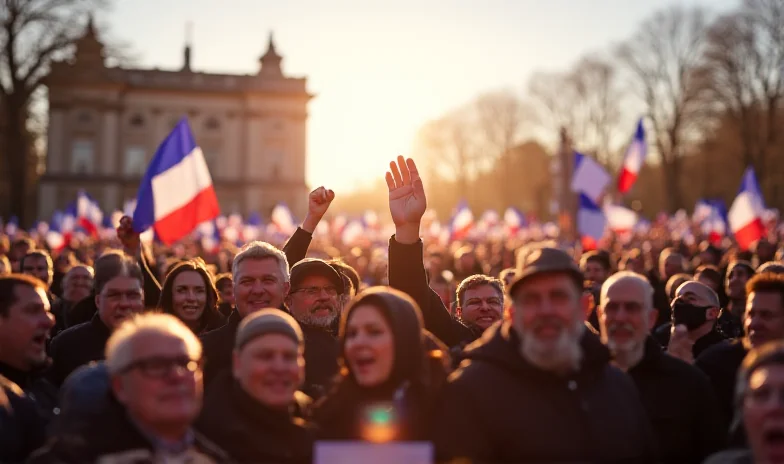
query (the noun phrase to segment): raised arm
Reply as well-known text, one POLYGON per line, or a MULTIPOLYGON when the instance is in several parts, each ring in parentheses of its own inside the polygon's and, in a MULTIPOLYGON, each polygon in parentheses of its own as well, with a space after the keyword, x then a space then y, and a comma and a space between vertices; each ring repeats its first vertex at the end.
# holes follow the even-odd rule
POLYGON ((120 221, 117 231, 118 238, 123 246, 124 250, 127 255, 135 257, 141 268, 143 273, 143 278, 145 301, 145 306, 149 308, 158 306, 161 290, 161 285, 153 271, 154 266, 150 266, 150 257, 143 247, 140 238, 140 234, 134 231, 131 217, 124 216, 120 221))
POLYGON ((302 224, 289 239, 283 248, 283 250, 291 267, 306 257, 312 238, 314 232, 323 217, 326 213, 335 196, 334 192, 322 186, 312 191, 309 195, 308 212, 302 224))
POLYGON ((424 187, 415 163, 412 159, 405 160, 401 155, 396 162, 390 163, 390 170, 386 175, 386 181, 389 191, 389 208, 397 233, 390 239, 388 272, 390 286, 406 293, 414 299, 420 307, 426 328, 443 342, 451 347, 462 340, 458 322, 454 320, 438 296, 429 286, 423 260, 423 243, 419 236, 421 221, 427 207, 427 202, 424 187))

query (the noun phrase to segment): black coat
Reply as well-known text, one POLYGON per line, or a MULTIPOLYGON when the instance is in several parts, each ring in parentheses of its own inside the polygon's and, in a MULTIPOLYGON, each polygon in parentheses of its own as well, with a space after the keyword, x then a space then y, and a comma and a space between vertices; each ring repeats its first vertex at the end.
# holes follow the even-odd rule
POLYGON ((657 342, 650 338, 646 340, 645 353, 641 362, 628 371, 638 389, 643 404, 651 422, 657 440, 660 462, 671 463, 698 463, 724 446, 727 426, 723 421, 717 407, 717 402, 709 380, 700 370, 663 352, 657 342))
POLYGON ((712 347, 695 360, 695 365, 703 371, 709 378, 717 397, 719 410, 727 422, 732 420, 734 413, 734 398, 737 374, 739 368, 748 351, 743 345, 741 340, 724 341, 712 347))
POLYGON ((271 463, 284 464, 307 463, 311 461, 314 433, 314 428, 302 419, 293 416, 292 412, 283 412, 271 410, 255 400, 243 390, 235 380, 228 375, 220 375, 213 383, 210 392, 206 395, 202 412, 194 427, 228 453, 234 461, 241 463, 271 463))
POLYGON ((393 235, 389 242, 389 286, 408 294, 418 305, 422 313, 425 328, 445 344, 450 347, 461 346, 474 341, 478 335, 461 323, 453 318, 436 292, 429 287, 423 259, 423 243, 420 239, 416 244, 399 244, 393 235))
POLYGON ((28 398, 34 402, 38 409, 38 413, 47 424, 60 413, 58 389, 44 377, 45 369, 37 369, 31 372, 24 372, 14 368, 4 363, 0 363, 0 376, 2 376, 19 386, 28 398))
MULTIPOLYGON (((131 421, 117 401, 112 398, 108 406, 102 410, 100 416, 91 421, 82 423, 77 427, 66 429, 50 438, 44 447, 37 451, 28 462, 28 464, 83 464, 96 463, 99 459, 103 462, 132 463, 158 462, 154 446, 131 421)), ((178 462, 223 463, 231 462, 227 454, 217 446, 196 432, 193 443, 187 452, 187 456, 178 455, 178 462)))
MULTIPOLYGON (((716 327, 712 331, 696 340, 692 347, 692 354, 694 359, 701 355, 704 351, 712 346, 727 339, 716 327)), ((667 349, 670 340, 672 323, 669 322, 655 329, 653 336, 655 340, 659 343, 662 348, 667 349)))
POLYGON ((97 312, 89 322, 72 327, 59 334, 52 342, 50 346, 50 353, 53 363, 50 373, 50 379, 55 385, 60 386, 71 372, 77 368, 92 361, 99 361, 105 358, 105 346, 111 334, 110 330, 102 321, 97 312))
POLYGON ((38 413, 36 404, 22 392, 20 387, 0 374, 0 463, 23 463, 30 454, 44 443, 45 435, 45 422, 38 413))
POLYGON ((301 391, 314 398, 319 398, 326 394, 339 370, 338 361, 340 354, 339 341, 334 333, 324 328, 300 324, 305 341, 304 357, 305 361, 305 381, 301 391))
MULTIPOLYGON (((222 370, 230 369, 237 328, 242 319, 240 315, 235 309, 226 320, 226 324, 214 330, 205 333, 200 337, 203 345, 203 355, 205 360, 204 369, 204 384, 207 388, 222 370)), ((302 260, 306 255, 313 236, 299 227, 283 248, 290 266, 302 260)))
POLYGON ((610 365, 609 352, 593 334, 586 333, 582 340, 583 357, 580 370, 573 375, 562 377, 536 368, 522 357, 519 350, 520 340, 507 321, 488 329, 480 339, 466 350, 467 360, 450 378, 441 395, 436 416, 435 443, 439 459, 466 458, 487 462, 648 462, 655 456, 655 446, 651 428, 637 391, 631 379, 618 369, 610 365))

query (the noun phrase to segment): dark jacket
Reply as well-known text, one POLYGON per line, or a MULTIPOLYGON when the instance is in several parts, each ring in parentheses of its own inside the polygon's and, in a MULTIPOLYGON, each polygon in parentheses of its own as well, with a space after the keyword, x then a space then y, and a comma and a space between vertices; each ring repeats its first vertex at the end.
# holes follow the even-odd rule
POLYGON ((47 424, 59 414, 58 389, 44 377, 45 372, 45 368, 40 368, 30 372, 24 372, 14 368, 4 363, 0 363, 0 376, 2 376, 19 386, 28 398, 34 402, 38 409, 38 413, 47 424))
POLYGON ((44 443, 45 435, 45 422, 38 413, 36 405, 32 400, 25 395, 20 387, 0 374, 0 462, 12 464, 24 462, 31 453, 44 443))
MULTIPOLYGON (((230 367, 237 327, 241 321, 241 315, 235 310, 227 319, 226 324, 217 329, 205 333, 200 337, 203 345, 203 352, 205 361, 203 378, 205 387, 209 387, 211 382, 219 372, 230 367)), ((313 236, 299 227, 286 244, 282 250, 286 255, 290 267, 302 260, 306 255, 313 236)))
POLYGON ((201 415, 194 426, 207 437, 227 452, 238 463, 274 463, 281 464, 310 463, 311 459, 314 435, 314 428, 303 419, 295 417, 291 411, 277 411, 269 409, 254 399, 230 376, 226 372, 216 379, 210 391, 205 398, 201 415))
POLYGON ((720 452, 709 457, 703 464, 754 464, 754 458, 752 452, 747 449, 732 449, 720 452))
POLYGON ((304 357, 305 361, 305 382, 301 390, 313 398, 319 398, 326 394, 339 369, 338 360, 340 353, 340 348, 337 336, 331 331, 324 328, 307 325, 300 323, 305 341, 304 357))
MULTIPOLYGON (((712 331, 696 340, 692 347, 692 353, 694 360, 707 349, 716 344, 726 340, 727 337, 717 330, 715 327, 712 331)), ((667 349, 670 340, 672 323, 669 322, 656 329, 653 335, 654 339, 659 343, 662 348, 667 349)))
POLYGON ((99 361, 105 358, 104 354, 105 346, 111 334, 110 330, 102 321, 97 312, 89 322, 75 326, 59 334, 52 342, 50 346, 50 353, 53 363, 50 373, 50 379, 55 385, 60 386, 71 372, 77 368, 92 361, 99 361))
MULTIPOLYGON (((91 421, 82 423, 78 426, 65 430, 49 439, 44 447, 37 451, 27 463, 31 464, 84 464, 95 463, 100 459, 104 462, 129 463, 157 462, 154 444, 133 424, 117 401, 112 398, 110 404, 102 410, 100 416, 91 421)), ((185 462, 224 463, 230 461, 226 453, 198 433, 194 433, 192 445, 176 456, 185 462)))
POLYGON ((536 368, 520 355, 520 340, 508 321, 488 329, 478 341, 466 350, 467 360, 450 378, 440 397, 436 422, 434 443, 440 459, 467 458, 482 462, 649 462, 656 455, 652 431, 637 391, 631 379, 618 369, 610 365, 609 352, 593 334, 586 333, 581 340, 583 355, 580 371, 564 377, 536 368))
POLYGON ((55 319, 55 323, 50 333, 52 338, 69 327, 68 322, 68 317, 72 307, 72 303, 62 298, 60 298, 51 305, 51 312, 55 319))
POLYGON ((97 312, 97 307, 95 303, 95 291, 93 290, 88 297, 81 300, 69 308, 65 319, 67 323, 66 329, 85 323, 90 321, 97 312))
POLYGON ((478 336, 468 328, 453 318, 436 292, 429 287, 423 259, 423 243, 420 239, 416 244, 407 245, 398 243, 393 235, 389 242, 389 286, 408 294, 419 306, 423 316, 425 328, 449 347, 460 346, 475 340, 478 336))
POLYGON ((739 338, 743 336, 744 332, 743 323, 740 318, 733 314, 728 309, 722 309, 719 316, 717 324, 717 329, 727 338, 739 338))
POLYGON ((734 398, 737 373, 740 366, 748 351, 743 345, 741 340, 723 341, 704 352, 695 361, 695 365, 703 371, 709 378, 717 397, 719 410, 725 420, 728 424, 734 416, 734 398))
POLYGON ((723 448, 725 441, 727 426, 723 423, 712 388, 708 379, 700 370, 663 352, 657 342, 648 337, 645 347, 645 353, 641 362, 628 371, 638 389, 643 404, 647 412, 657 439, 660 461, 667 463, 698 463, 711 454, 723 448))

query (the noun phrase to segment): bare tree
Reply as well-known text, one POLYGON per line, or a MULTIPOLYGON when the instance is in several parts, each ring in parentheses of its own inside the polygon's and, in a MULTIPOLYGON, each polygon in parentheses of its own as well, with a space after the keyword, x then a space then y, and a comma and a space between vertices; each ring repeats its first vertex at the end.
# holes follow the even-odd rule
POLYGON ((710 78, 711 90, 723 113, 730 118, 739 132, 742 150, 741 156, 746 166, 754 166, 763 188, 772 173, 766 168, 770 152, 778 137, 778 110, 784 96, 784 85, 782 71, 784 64, 784 4, 779 0, 746 0, 738 11, 721 17, 707 30, 706 67, 710 78))
POLYGON ((581 130, 581 127, 577 127, 575 115, 573 109, 573 103, 576 97, 575 92, 568 73, 550 72, 540 72, 532 75, 528 83, 528 91, 533 104, 533 109, 536 113, 540 125, 557 139, 561 129, 566 128, 572 132, 581 130))
POLYGON ((26 199, 28 188, 30 159, 33 137, 27 126, 31 100, 37 90, 41 88, 50 62, 54 59, 67 56, 72 50, 72 45, 83 33, 88 14, 105 5, 105 0, 0 0, 0 104, 0 110, 7 123, 2 151, 6 152, 6 177, 10 184, 9 198, 12 213, 17 215, 22 223, 26 223, 26 199))
POLYGON ((476 127, 478 131, 477 138, 480 145, 478 156, 493 168, 497 168, 497 181, 498 193, 503 201, 509 201, 511 194, 510 184, 512 180, 511 163, 512 149, 520 142, 525 123, 530 117, 531 112, 513 91, 503 90, 482 95, 475 101, 476 116, 477 122, 476 127))
POLYGON ((703 103, 707 84, 701 65, 706 25, 706 12, 700 8, 687 9, 677 6, 659 12, 642 24, 636 34, 618 48, 618 57, 630 75, 637 95, 644 103, 653 128, 654 143, 661 160, 665 191, 668 196, 668 209, 673 211, 683 206, 679 177, 682 159, 690 142, 699 137, 711 108, 703 103))

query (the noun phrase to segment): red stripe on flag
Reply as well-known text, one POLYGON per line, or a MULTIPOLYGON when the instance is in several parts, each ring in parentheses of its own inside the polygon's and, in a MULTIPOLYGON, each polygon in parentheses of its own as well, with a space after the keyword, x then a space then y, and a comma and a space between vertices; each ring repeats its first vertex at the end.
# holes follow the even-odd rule
POLYGON ((734 232, 735 239, 739 246, 743 250, 748 250, 752 244, 762 238, 765 233, 765 228, 760 218, 755 218, 754 220, 734 232))
POLYGON ((98 237, 98 231, 97 226, 85 217, 79 217, 78 220, 78 224, 84 229, 86 233, 94 237, 98 237))
POLYGON ((191 233, 200 223, 213 219, 220 214, 220 210, 217 198, 213 187, 209 186, 200 192, 188 203, 179 209, 174 211, 156 222, 154 226, 155 231, 159 239, 166 244, 171 244, 191 233))
POLYGON ((619 176, 618 181, 618 189, 619 193, 623 194, 629 191, 636 180, 637 174, 632 172, 625 168, 624 167, 619 176))
POLYGON ((581 239, 581 243, 583 252, 596 250, 598 246, 596 241, 594 238, 587 236, 583 236, 581 239))

